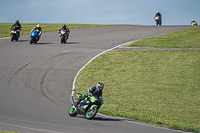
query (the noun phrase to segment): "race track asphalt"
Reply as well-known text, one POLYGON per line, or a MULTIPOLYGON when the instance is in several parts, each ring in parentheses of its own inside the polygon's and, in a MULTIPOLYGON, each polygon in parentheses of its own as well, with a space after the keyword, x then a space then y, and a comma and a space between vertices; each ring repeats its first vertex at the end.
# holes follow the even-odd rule
POLYGON ((14 131, 24 133, 101 133, 161 133, 172 133, 183 132, 179 130, 174 130, 156 127, 143 124, 141 122, 122 120, 97 114, 94 120, 87 120, 82 116, 78 116, 73 118, 68 115, 68 109, 70 106, 70 97, 72 90, 73 81, 78 71, 93 57, 106 50, 122 44, 144 38, 186 29, 193 28, 190 26, 163 26, 159 27, 155 26, 106 26, 104 27, 95 27, 75 29, 71 29, 70 37, 66 44, 60 44, 57 31, 53 32, 43 33, 40 41, 36 44, 29 45, 29 35, 21 36, 18 42, 11 42, 9 38, 0 39, 0 130, 9 131, 14 131))

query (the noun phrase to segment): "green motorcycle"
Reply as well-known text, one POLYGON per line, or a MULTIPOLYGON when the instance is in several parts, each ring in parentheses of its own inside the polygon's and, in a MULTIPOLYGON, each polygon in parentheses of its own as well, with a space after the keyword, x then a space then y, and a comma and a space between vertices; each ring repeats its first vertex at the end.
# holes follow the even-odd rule
MULTIPOLYGON (((85 95, 85 98, 81 100, 79 104, 78 103, 78 107, 75 107, 74 105, 75 103, 74 98, 72 95, 70 98, 72 104, 69 109, 68 114, 72 117, 74 117, 79 114, 79 115, 83 115, 86 116, 86 119, 90 120, 94 118, 98 111, 98 110, 101 106, 103 102, 104 101, 100 98, 102 97, 96 97, 92 95, 85 95)), ((80 99, 79 96, 80 96, 78 92, 77 97, 78 98, 80 99)))

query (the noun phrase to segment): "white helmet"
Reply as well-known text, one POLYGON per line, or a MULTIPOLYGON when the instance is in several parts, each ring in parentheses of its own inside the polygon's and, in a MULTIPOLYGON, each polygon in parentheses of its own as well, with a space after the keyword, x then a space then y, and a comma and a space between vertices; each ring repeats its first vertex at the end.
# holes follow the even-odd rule
POLYGON ((159 11, 156 11, 156 13, 159 13, 159 11))

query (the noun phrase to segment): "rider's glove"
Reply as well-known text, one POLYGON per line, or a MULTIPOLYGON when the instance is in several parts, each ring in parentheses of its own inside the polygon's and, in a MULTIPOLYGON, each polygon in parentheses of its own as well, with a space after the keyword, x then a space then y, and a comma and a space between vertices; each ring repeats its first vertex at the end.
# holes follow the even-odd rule
POLYGON ((104 102, 102 99, 99 99, 99 103, 101 106, 104 102))

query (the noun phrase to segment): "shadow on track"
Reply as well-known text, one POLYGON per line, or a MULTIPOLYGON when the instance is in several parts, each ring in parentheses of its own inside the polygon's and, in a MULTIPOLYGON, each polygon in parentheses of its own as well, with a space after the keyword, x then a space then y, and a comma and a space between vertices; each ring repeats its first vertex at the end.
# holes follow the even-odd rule
MULTIPOLYGON (((80 44, 80 42, 66 42, 65 44, 67 45, 68 44, 80 44)), ((63 42, 63 44, 64 44, 64 43, 63 42)))
POLYGON ((121 119, 107 118, 95 117, 94 116, 93 120, 100 121, 123 121, 125 120, 121 119))
MULTIPOLYGON (((133 120, 129 119, 125 119, 113 118, 97 117, 95 117, 91 120, 100 121, 127 121, 134 122, 141 123, 141 121, 133 120)), ((86 119, 86 117, 84 116, 76 116, 77 118, 81 118, 86 119)))
POLYGON ((19 40, 16 42, 27 42, 31 40, 29 40, 19 40))
POLYGON ((42 45, 51 44, 56 44, 54 43, 38 43, 34 44, 34 43, 31 45, 37 45, 38 44, 42 45))
POLYGON ((114 118, 106 118, 98 117, 94 117, 93 120, 102 121, 128 121, 140 123, 142 122, 140 121, 128 119, 124 119, 114 118))

